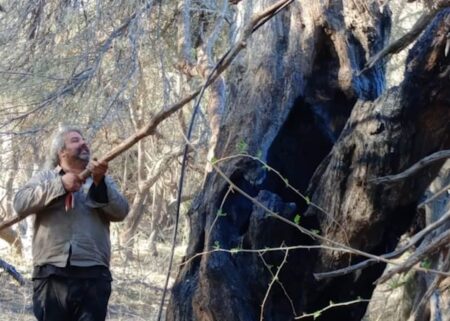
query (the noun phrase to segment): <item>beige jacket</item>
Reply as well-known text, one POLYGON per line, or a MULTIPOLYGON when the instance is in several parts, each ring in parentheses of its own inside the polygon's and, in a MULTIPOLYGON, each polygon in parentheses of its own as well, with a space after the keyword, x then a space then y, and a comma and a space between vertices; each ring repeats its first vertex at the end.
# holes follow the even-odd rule
POLYGON ((111 248, 109 226, 111 221, 122 221, 126 216, 129 210, 127 201, 120 193, 110 177, 106 175, 105 180, 107 188, 108 203, 98 203, 91 199, 88 192, 93 182, 89 177, 80 191, 74 193, 74 208, 65 211, 65 198, 66 192, 63 186, 59 167, 54 170, 42 171, 36 175, 23 187, 16 194, 14 200, 14 208, 18 215, 23 216, 30 214, 36 214, 32 248, 34 266, 40 266, 44 264, 51 264, 58 267, 66 266, 71 248, 70 264, 76 266, 88 266, 101 265, 109 267, 111 248))

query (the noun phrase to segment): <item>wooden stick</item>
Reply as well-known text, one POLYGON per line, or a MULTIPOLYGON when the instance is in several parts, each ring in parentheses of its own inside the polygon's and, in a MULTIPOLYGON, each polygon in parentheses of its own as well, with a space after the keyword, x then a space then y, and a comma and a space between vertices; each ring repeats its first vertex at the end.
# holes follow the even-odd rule
POLYGON ((25 281, 22 275, 17 271, 15 267, 5 261, 1 259, 0 260, 0 267, 2 268, 17 281, 20 285, 24 285, 25 283, 25 281))

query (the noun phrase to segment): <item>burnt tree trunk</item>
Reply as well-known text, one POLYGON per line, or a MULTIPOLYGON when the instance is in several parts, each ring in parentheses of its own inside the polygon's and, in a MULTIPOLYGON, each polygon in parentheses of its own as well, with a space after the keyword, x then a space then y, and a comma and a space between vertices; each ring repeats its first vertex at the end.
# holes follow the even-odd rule
MULTIPOLYGON (((230 185, 215 171, 208 175, 202 192, 189 213, 191 234, 185 262, 179 271, 167 312, 167 320, 256 320, 285 321, 326 307, 330 301, 339 302, 371 297, 374 282, 382 273, 384 266, 379 264, 355 274, 320 281, 314 280, 313 273, 332 270, 360 261, 361 257, 344 252, 321 249, 289 251, 286 264, 284 252, 239 253, 216 252, 192 258, 195 254, 215 249, 261 249, 286 245, 329 245, 300 233, 298 229, 267 214, 254 200, 292 222, 301 214, 300 225, 334 241, 376 254, 392 251, 414 217, 417 200, 440 168, 435 166, 415 177, 391 187, 370 184, 369 179, 402 171, 424 156, 448 146, 449 102, 450 96, 448 66, 450 59, 443 56, 450 13, 446 11, 439 15, 410 52, 404 82, 400 87, 385 91, 384 67, 381 62, 368 71, 359 74, 369 56, 380 50, 388 40, 390 25, 389 10, 380 10, 378 1, 347 0, 339 1, 296 1, 252 36, 246 51, 228 74, 229 92, 215 151, 216 159, 238 154, 244 149, 251 155, 256 155, 282 174, 283 180, 256 161, 242 156, 218 162, 218 166, 233 183, 250 196, 252 200, 238 192, 228 193, 230 185), (285 186, 287 182, 310 197, 305 200, 285 186), (266 298, 269 286, 280 265, 280 271, 266 298)), ((364 314, 367 302, 332 309, 317 315, 317 320, 360 320, 364 314)), ((245 23, 251 14, 269 5, 271 1, 249 1, 241 1, 237 7, 237 23, 245 23)))

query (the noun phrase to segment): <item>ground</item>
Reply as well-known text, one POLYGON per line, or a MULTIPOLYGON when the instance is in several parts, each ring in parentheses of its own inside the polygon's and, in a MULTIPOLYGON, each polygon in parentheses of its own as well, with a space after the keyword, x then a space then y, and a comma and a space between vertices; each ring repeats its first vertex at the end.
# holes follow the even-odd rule
MULTIPOLYGON (((113 282, 113 291, 110 299, 107 321, 138 321, 143 320, 148 321, 156 320, 162 295, 162 291, 166 276, 170 250, 170 244, 157 244, 159 255, 153 258, 146 250, 146 241, 140 241, 139 251, 135 251, 132 259, 125 258, 119 250, 113 250, 112 264, 113 282)), ((0 284, 2 284, 0 292, 0 321, 35 321, 32 311, 32 282, 30 281, 31 261, 19 258, 11 254, 7 245, 0 247, 0 257, 16 267, 28 281, 22 287, 0 268, 0 284)), ((176 252, 175 262, 179 262, 185 248, 179 247, 176 252)), ((177 271, 176 264, 172 270, 177 271)), ((166 301, 170 295, 166 294, 166 301)), ((170 284, 173 282, 173 276, 170 284)))

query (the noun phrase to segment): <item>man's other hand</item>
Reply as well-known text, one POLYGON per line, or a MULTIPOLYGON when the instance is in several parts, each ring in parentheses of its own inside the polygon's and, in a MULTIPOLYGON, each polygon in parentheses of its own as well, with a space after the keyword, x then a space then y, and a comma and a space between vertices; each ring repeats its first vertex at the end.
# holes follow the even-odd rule
POLYGON ((93 181, 96 186, 100 184, 106 173, 108 169, 108 163, 104 161, 100 162, 95 159, 92 159, 89 164, 87 168, 91 171, 92 175, 93 181))

